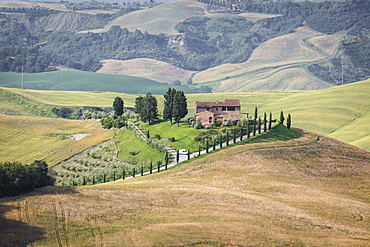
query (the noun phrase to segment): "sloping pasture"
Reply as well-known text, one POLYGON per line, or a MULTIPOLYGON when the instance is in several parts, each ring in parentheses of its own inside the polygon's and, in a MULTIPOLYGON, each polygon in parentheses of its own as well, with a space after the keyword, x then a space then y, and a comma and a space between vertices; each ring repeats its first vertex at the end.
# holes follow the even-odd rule
POLYGON ((84 246, 102 245, 113 246, 189 246, 367 246, 370 238, 370 227, 368 223, 370 208, 370 195, 368 162, 370 156, 368 152, 337 141, 310 133, 304 133, 303 138, 281 142, 253 144, 234 147, 181 165, 160 173, 118 182, 85 187, 43 188, 25 196, 1 200, 0 239, 2 245, 11 244, 33 243, 34 246, 44 245, 49 246, 59 245, 84 246), (25 230, 30 234, 22 234, 25 230))
POLYGON ((79 153, 88 148, 112 137, 112 133, 101 129, 100 123, 91 121, 78 121, 59 119, 53 119, 29 117, 21 117, 0 115, 0 130, 1 134, 0 143, 0 152, 1 162, 10 161, 8 162, 18 161, 27 164, 37 160, 45 160, 50 167, 74 155, 79 153), (76 140, 70 139, 77 134, 89 134, 80 140, 76 140))
POLYGON ((125 60, 113 60, 115 59, 102 60, 103 67, 96 73, 121 75, 138 76, 163 83, 167 83, 170 84, 175 81, 178 80, 183 83, 187 83, 187 80, 191 78, 194 72, 187 70, 182 69, 167 63, 151 59, 143 58, 137 58, 139 59, 125 60))
MULTIPOLYGON (((141 94, 151 92, 154 94, 163 94, 168 88, 168 86, 162 83, 147 79, 138 77, 121 75, 111 75, 80 71, 76 70, 69 70, 65 71, 30 74, 24 74, 24 88, 28 89, 43 90, 75 91, 122 92, 120 93, 141 94)), ((0 87, 17 88, 21 88, 22 82, 21 73, 8 73, 2 72, 0 78, 0 87)), ((176 88, 189 93, 193 91, 188 88, 180 86, 173 86, 176 88)))

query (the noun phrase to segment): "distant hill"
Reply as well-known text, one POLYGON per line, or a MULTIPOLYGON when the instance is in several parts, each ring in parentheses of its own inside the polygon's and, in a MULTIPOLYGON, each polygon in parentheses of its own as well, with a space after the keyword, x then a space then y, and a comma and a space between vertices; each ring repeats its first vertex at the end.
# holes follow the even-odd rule
POLYGON ((306 68, 308 63, 315 61, 319 61, 332 55, 339 45, 339 40, 343 37, 344 33, 329 35, 322 34, 311 30, 306 27, 300 27, 293 33, 271 39, 265 42, 254 50, 249 59, 245 63, 235 64, 225 64, 197 73, 193 78, 193 82, 197 84, 209 85, 213 87, 215 92, 238 91, 252 91, 279 92, 290 91, 315 90, 334 86, 315 77, 308 72, 306 68))
POLYGON ((139 58, 140 59, 124 60, 115 60, 111 59, 107 60, 102 60, 103 67, 97 71, 97 73, 121 75, 139 76, 145 78, 157 81, 163 83, 173 84, 174 81, 179 81, 185 85, 195 72, 186 70, 179 68, 167 63, 151 59, 139 58))
MULTIPOLYGON (((155 94, 162 94, 167 91, 168 85, 151 80, 139 77, 119 75, 109 75, 90 72, 86 72, 75 70, 69 70, 65 71, 51 72, 32 74, 24 74, 24 87, 28 89, 45 90, 77 91, 87 91, 110 92, 117 92, 133 94, 144 94, 148 92, 155 94)), ((0 73, 0 86, 4 87, 21 88, 21 73, 0 73)), ((183 86, 173 86, 176 88, 185 92, 190 93, 196 91, 183 86)))
POLYGON ((197 16, 224 17, 231 16, 229 17, 242 16, 255 20, 274 17, 277 15, 253 13, 251 14, 244 13, 239 15, 231 14, 212 14, 207 11, 207 5, 193 0, 177 0, 148 9, 139 11, 132 12, 126 15, 117 18, 111 22, 104 29, 89 30, 89 32, 107 32, 111 26, 117 25, 123 28, 126 28, 133 32, 136 29, 149 32, 151 34, 176 34, 177 32, 174 28, 175 25, 187 19, 187 18, 197 16))

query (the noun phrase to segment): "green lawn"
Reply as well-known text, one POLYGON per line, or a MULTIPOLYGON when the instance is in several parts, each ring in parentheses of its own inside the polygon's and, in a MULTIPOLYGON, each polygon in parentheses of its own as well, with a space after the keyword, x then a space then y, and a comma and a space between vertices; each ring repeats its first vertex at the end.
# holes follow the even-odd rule
POLYGON ((184 120, 180 122, 180 127, 176 124, 170 125, 169 121, 160 121, 157 123, 150 125, 148 123, 138 122, 139 127, 146 133, 147 130, 149 130, 150 136, 153 137, 157 134, 160 135, 161 139, 166 138, 170 138, 174 137, 176 141, 174 142, 163 142, 177 149, 186 149, 194 152, 194 151, 198 149, 198 142, 195 142, 194 139, 198 134, 204 131, 204 129, 197 129, 192 128, 190 124, 184 120))
POLYGON ((126 160, 132 163, 145 163, 146 165, 153 161, 153 165, 157 161, 162 161, 163 163, 164 158, 164 154, 159 152, 155 149, 148 146, 145 141, 140 138, 136 135, 130 130, 125 128, 118 130, 115 134, 116 141, 117 143, 117 147, 119 151, 119 158, 124 161, 126 160))

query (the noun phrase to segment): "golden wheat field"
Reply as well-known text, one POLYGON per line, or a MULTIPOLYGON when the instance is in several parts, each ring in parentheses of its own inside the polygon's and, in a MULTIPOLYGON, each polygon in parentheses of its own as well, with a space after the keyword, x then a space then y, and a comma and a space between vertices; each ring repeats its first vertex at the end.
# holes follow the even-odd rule
POLYGON ((0 246, 14 245, 23 246, 27 243, 33 246, 369 246, 370 236, 370 172, 369 167, 370 153, 326 137, 304 132, 301 138, 283 142, 253 144, 234 147, 182 165, 161 173, 134 179, 111 183, 85 187, 52 187, 40 189, 30 194, 0 201, 0 246))
POLYGON ((112 137, 112 133, 106 130, 102 130, 99 122, 89 121, 83 121, 59 119, 53 119, 30 117, 23 117, 0 115, 0 152, 1 162, 8 162, 18 161, 26 164, 31 163, 35 160, 40 160, 44 159, 51 166, 55 165, 64 160, 74 155, 79 153, 88 148, 112 137), (72 139, 76 134, 85 134, 86 136, 80 140, 72 139))

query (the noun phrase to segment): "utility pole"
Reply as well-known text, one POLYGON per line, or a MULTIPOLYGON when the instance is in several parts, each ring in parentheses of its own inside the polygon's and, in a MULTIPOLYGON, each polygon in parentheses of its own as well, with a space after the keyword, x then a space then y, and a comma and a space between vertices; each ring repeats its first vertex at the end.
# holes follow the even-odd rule
POLYGON ((343 66, 344 68, 343 63, 343 58, 342 60, 342 64, 341 62, 342 68, 342 86, 344 82, 344 71, 343 66))
POLYGON ((24 89, 24 77, 23 72, 24 74, 24 69, 22 66, 22 83, 21 88, 24 89))

